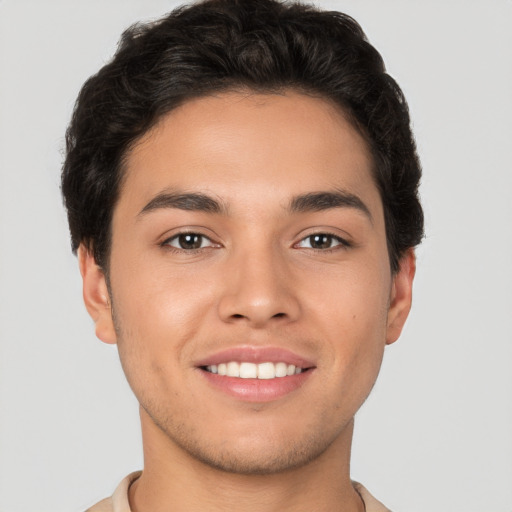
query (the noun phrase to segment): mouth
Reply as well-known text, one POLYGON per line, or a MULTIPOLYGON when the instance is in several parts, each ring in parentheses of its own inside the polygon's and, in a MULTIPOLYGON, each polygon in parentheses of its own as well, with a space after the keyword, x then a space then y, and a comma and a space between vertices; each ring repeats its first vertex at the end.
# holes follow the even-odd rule
POLYGON ((269 347, 253 347, 245 346, 230 349, 217 353, 197 362, 196 366, 201 372, 209 386, 239 400, 251 402, 268 402, 282 398, 299 389, 307 382, 317 366, 311 361, 285 349, 269 347))
POLYGON ((210 373, 230 377, 244 379, 253 379, 268 380, 278 378, 288 377, 300 374, 308 370, 310 368, 305 368, 284 362, 267 362, 259 363, 230 361, 228 362, 205 366, 200 368, 210 373))

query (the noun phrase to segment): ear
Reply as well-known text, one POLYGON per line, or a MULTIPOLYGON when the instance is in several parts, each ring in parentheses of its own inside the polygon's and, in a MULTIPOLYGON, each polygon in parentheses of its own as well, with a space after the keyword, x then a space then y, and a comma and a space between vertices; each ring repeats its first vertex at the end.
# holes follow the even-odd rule
POLYGON ((412 288, 416 267, 415 253, 413 249, 409 249, 402 257, 399 262, 400 266, 398 271, 393 277, 388 314, 386 344, 392 344, 398 339, 400 335, 410 310, 412 301, 412 288))
POLYGON ((111 304, 105 275, 101 268, 97 265, 94 257, 91 251, 81 244, 78 250, 78 260, 83 282, 83 298, 87 310, 94 322, 96 335, 100 340, 106 343, 113 344, 117 342, 112 315, 111 304))

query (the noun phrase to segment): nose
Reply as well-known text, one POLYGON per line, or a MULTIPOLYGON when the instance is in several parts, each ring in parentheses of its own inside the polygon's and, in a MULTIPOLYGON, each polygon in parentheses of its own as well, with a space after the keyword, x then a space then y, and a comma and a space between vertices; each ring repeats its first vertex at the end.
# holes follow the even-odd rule
POLYGON ((300 305, 294 280, 284 258, 275 250, 269 249, 255 252, 253 251, 242 251, 230 259, 223 284, 223 293, 218 304, 219 315, 224 322, 244 322, 255 328, 264 328, 273 323, 283 323, 296 321, 300 314, 300 305))

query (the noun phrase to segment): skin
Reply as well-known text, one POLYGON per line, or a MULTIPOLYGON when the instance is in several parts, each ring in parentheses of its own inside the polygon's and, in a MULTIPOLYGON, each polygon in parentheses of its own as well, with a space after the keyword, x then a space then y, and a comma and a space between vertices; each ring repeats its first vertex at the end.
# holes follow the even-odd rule
POLYGON ((415 264, 412 249, 402 257, 400 270, 393 275, 390 269, 381 199, 371 173, 372 162, 366 143, 337 107, 324 100, 289 91, 279 96, 234 92, 192 100, 167 115, 132 148, 126 159, 125 179, 113 216, 109 284, 90 253, 82 246, 79 253, 86 306, 95 322, 97 336, 106 343, 117 343, 125 374, 140 403, 145 463, 143 475, 130 488, 130 503, 135 512, 169 510, 238 510, 350 511, 363 510, 363 504, 350 483, 349 464, 354 415, 367 397, 376 379, 386 345, 397 340, 409 312, 415 264), (285 348, 314 362, 314 369, 301 387, 275 400, 257 403, 234 398, 211 386, 195 363, 217 351, 240 346, 285 348), (155 197, 168 192, 204 194, 220 203, 223 211, 200 211, 161 206, 147 207, 155 197), (325 209, 289 209, 294 197, 319 192, 342 192, 358 199, 363 207, 344 204, 325 209), (200 250, 181 249, 176 234, 190 231, 204 236, 200 250), (312 234, 333 234, 322 248, 314 248, 312 234))

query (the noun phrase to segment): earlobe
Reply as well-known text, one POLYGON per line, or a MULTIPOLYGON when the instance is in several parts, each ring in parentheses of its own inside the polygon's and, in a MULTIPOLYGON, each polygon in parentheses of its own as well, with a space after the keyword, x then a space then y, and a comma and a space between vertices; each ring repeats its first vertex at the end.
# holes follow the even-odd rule
POLYGON ((83 297, 86 308, 88 312, 95 324, 96 336, 102 341, 106 343, 113 344, 117 342, 112 315, 111 304, 105 275, 102 269, 97 265, 94 257, 91 251, 81 244, 78 250, 78 257, 80 270, 83 282, 83 297))
POLYGON ((390 305, 388 313, 386 344, 393 344, 399 337, 409 313, 412 302, 412 288, 416 265, 414 249, 409 249, 400 260, 400 267, 397 273, 394 275, 390 299, 390 305))

